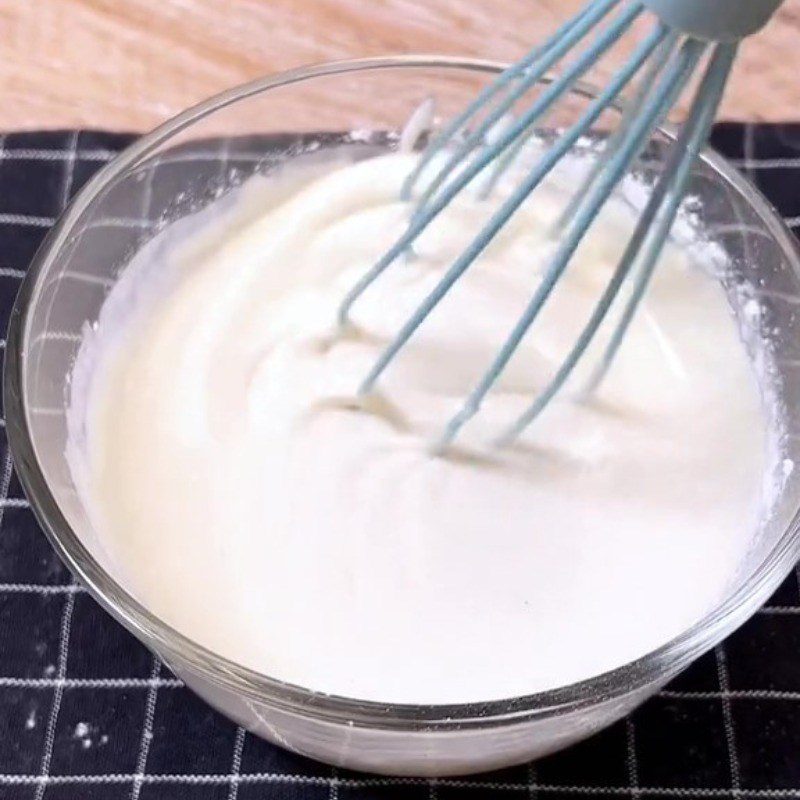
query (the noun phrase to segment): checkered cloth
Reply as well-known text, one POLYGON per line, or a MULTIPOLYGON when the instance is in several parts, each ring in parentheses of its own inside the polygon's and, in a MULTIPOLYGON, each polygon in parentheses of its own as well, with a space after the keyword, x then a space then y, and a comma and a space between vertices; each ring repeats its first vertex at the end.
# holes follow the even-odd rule
MULTIPOLYGON (((200 701, 151 654, 101 610, 81 587, 75 585, 39 530, 13 472, 2 431, 0 435, 0 800, 111 800, 116 798, 213 800, 386 798, 456 800, 489 796, 560 798, 595 796, 615 798, 800 798, 800 573, 792 575, 763 609, 723 645, 703 658, 628 719, 573 748, 533 764, 462 780, 409 780, 377 778, 333 769, 278 749, 238 728, 200 701)), ((13 133, 0 138, 0 327, 3 331, 20 280, 39 242, 67 201, 93 173, 130 141, 130 136, 88 132, 13 133)), ((725 124, 716 128, 713 143, 749 175, 786 217, 800 231, 800 125, 748 126, 725 124)))

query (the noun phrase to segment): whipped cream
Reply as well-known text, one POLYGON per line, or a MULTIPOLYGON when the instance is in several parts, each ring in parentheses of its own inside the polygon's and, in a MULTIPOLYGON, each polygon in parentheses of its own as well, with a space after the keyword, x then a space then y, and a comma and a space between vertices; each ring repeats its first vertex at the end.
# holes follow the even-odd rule
MULTIPOLYGON (((552 376, 585 321, 617 262, 634 220, 623 196, 612 201, 579 250, 559 287, 484 404, 447 457, 431 457, 429 447, 483 373, 527 303, 554 246, 549 234, 573 179, 557 175, 541 187, 423 324, 362 405, 354 392, 383 348, 487 217, 487 205, 466 192, 441 215, 407 258, 394 263, 353 307, 351 329, 338 332, 335 313, 343 295, 404 229, 410 209, 397 197, 415 156, 397 153, 353 163, 339 159, 252 179, 211 207, 164 229, 128 266, 84 344, 76 369, 83 377, 72 407, 82 433, 71 455, 76 482, 92 510, 96 531, 130 590, 165 621, 218 653, 279 679, 329 693, 379 701, 448 703, 514 697, 588 678, 647 653, 685 630, 725 595, 758 528, 767 439, 758 386, 724 293, 707 268, 679 244, 668 245, 646 298, 605 382, 589 401, 575 398, 609 331, 606 327, 569 386, 511 448, 490 446, 552 376)), ((496 191, 509 192, 513 175, 496 191)))

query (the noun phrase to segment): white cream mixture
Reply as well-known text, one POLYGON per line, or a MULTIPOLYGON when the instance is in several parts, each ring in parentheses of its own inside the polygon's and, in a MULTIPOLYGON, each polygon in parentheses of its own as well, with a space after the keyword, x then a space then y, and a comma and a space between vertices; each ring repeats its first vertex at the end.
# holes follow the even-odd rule
POLYGON ((215 651, 279 679, 335 694, 382 701, 449 702, 510 697, 562 685, 614 668, 661 645, 699 619, 725 593, 757 528, 766 438, 755 380, 720 286, 673 246, 665 254, 646 302, 597 398, 585 404, 573 399, 578 379, 510 450, 494 451, 485 444, 511 423, 556 369, 614 267, 632 223, 621 201, 612 206, 577 255, 564 281, 450 458, 432 458, 427 447, 479 378, 529 299, 551 246, 545 233, 558 209, 559 185, 543 186, 437 309, 379 382, 379 394, 359 410, 353 391, 384 346, 486 216, 486 206, 465 197, 449 209, 418 245, 415 258, 393 265, 352 310, 356 330, 337 335, 334 320, 339 299, 402 230, 409 210, 396 199, 413 157, 390 155, 357 163, 339 163, 301 177, 256 178, 212 209, 167 229, 138 255, 113 293, 78 362, 92 382, 83 406, 85 436, 72 455, 77 480, 92 505, 99 534, 135 594, 164 620, 215 651))

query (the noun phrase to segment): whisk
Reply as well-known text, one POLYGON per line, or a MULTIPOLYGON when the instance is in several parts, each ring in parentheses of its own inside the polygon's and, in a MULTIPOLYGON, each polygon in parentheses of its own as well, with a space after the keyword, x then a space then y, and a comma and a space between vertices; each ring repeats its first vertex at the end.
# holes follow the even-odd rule
POLYGON ((462 190, 482 172, 489 180, 481 195, 485 196, 536 129, 537 123, 646 11, 656 15, 654 26, 572 126, 561 132, 448 269, 377 359, 359 389, 362 395, 371 392, 382 374, 435 307, 495 237, 517 209, 636 77, 640 77, 633 96, 623 107, 619 127, 606 138, 605 145, 562 221, 556 248, 531 299, 483 376, 446 426, 437 449, 446 449, 469 419, 474 416, 550 296, 589 227, 696 72, 701 72, 688 114, 616 268, 580 334, 549 382, 497 441, 508 445, 535 419, 562 388, 605 319, 627 278, 631 289, 590 382, 590 391, 602 381, 644 294, 681 203, 696 156, 705 143, 741 39, 761 28, 783 0, 592 0, 580 12, 518 62, 504 71, 431 141, 402 187, 402 198, 417 202, 406 230, 346 294, 339 309, 339 324, 347 325, 352 306, 379 276, 413 246, 416 239, 462 190), (527 108, 513 116, 512 109, 526 93, 593 33, 593 40, 572 58, 527 108), (431 179, 419 179, 435 165, 431 179))

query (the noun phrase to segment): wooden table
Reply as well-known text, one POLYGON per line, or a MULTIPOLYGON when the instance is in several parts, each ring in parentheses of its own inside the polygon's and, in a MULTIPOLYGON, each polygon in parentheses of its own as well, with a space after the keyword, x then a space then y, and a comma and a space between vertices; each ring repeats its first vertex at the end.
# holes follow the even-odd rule
MULTIPOLYGON (((0 129, 87 126, 124 130, 144 130, 204 97, 254 77, 307 62, 388 53, 433 52, 476 55, 501 60, 517 58, 529 44, 575 8, 580 0, 0 0, 0 129)), ((760 38, 746 42, 722 112, 728 119, 800 119, 800 0, 788 0, 760 38)))

